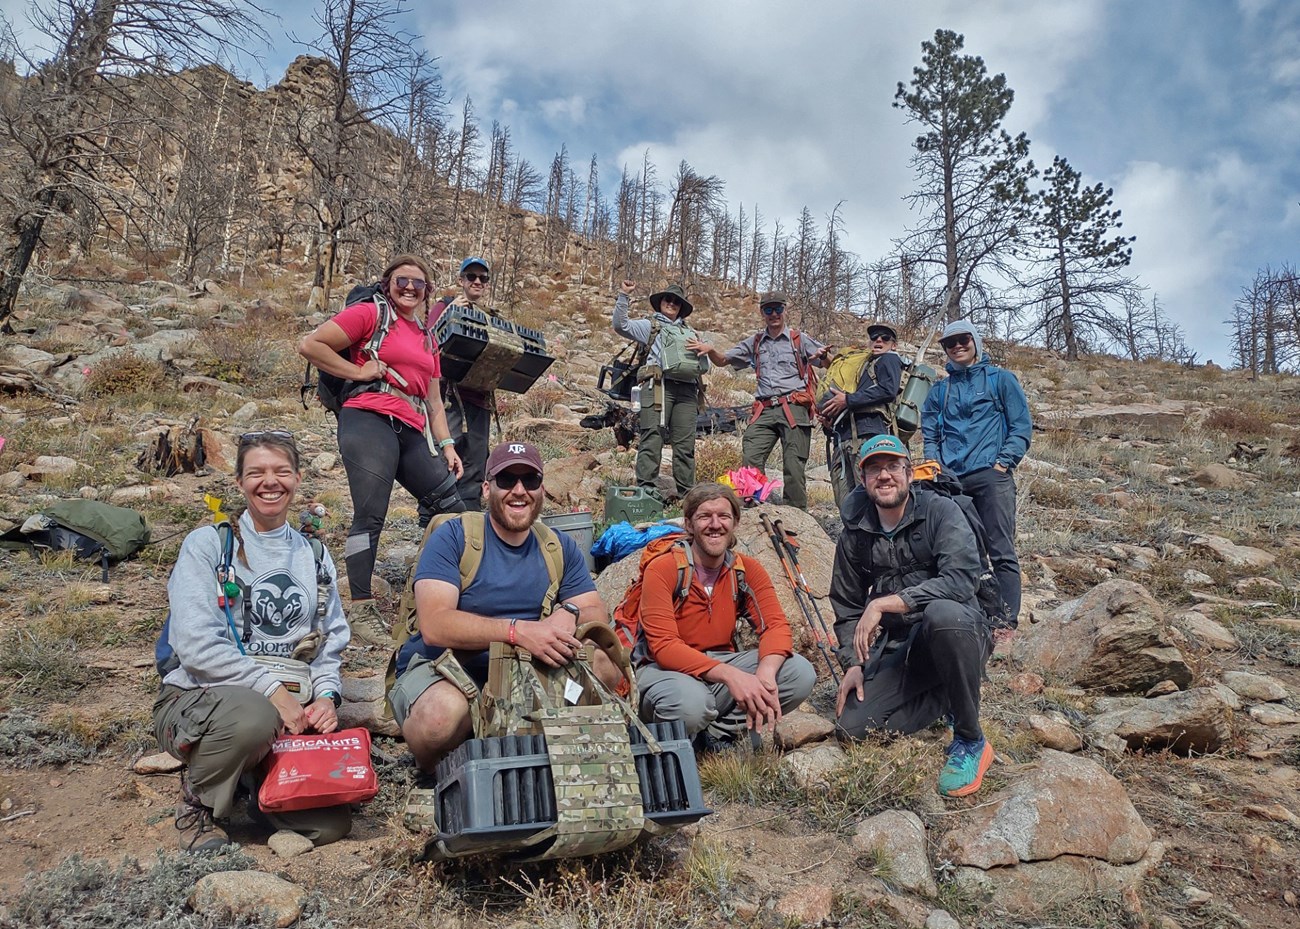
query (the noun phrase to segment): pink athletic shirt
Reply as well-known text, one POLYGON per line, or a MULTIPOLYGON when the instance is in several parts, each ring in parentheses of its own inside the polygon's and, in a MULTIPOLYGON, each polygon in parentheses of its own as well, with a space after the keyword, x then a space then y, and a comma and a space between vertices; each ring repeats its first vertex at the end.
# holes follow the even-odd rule
MULTIPOLYGON (((386 379, 393 385, 416 397, 428 397, 431 379, 440 377, 440 363, 431 332, 427 336, 415 322, 397 315, 379 349, 379 360, 407 380, 405 387, 390 377, 386 379)), ((378 312, 375 302, 363 302, 347 307, 333 318, 352 343, 348 358, 355 364, 362 365, 366 359, 362 353, 378 322, 378 312)), ((345 407, 361 409, 393 417, 419 430, 423 430, 425 417, 404 400, 391 394, 371 390, 357 395, 343 403, 345 407)))

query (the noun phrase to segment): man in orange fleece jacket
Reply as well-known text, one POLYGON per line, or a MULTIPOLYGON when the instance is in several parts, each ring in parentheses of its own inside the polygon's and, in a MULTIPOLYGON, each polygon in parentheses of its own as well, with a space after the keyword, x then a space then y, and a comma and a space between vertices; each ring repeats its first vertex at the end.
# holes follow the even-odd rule
POLYGON ((688 734, 712 749, 732 744, 747 729, 756 735, 760 729, 773 727, 783 713, 805 701, 815 684, 816 672, 808 660, 794 653, 790 629, 766 570, 753 558, 744 559, 744 585, 739 584, 733 550, 742 507, 732 489, 718 483, 702 483, 691 489, 683 499, 684 521, 691 566, 689 591, 680 603, 675 603, 674 591, 678 584, 678 558, 671 554, 655 558, 644 570, 640 605, 641 639, 636 650, 641 659, 636 674, 641 697, 640 715, 648 721, 683 720, 688 734), (738 652, 733 637, 738 613, 746 616, 759 634, 759 648, 738 652))

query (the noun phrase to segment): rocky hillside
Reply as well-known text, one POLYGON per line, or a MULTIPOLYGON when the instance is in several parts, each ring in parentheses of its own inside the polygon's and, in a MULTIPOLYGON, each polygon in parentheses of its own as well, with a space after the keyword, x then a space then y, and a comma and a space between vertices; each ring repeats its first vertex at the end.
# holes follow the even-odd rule
MULTIPOLYGON (((283 925, 594 926, 1040 926, 1279 927, 1296 925, 1300 817, 1300 627, 1293 592, 1300 559, 1300 489, 1296 481, 1300 386, 1293 378, 1251 381, 1236 372, 1092 359, 1071 366, 1047 354, 996 344, 992 350, 1023 379, 1039 429, 1018 477, 1020 548, 1027 584, 1022 629, 991 661, 983 716, 999 758, 979 795, 945 802, 932 791, 946 731, 843 748, 829 738, 829 681, 753 755, 708 757, 701 774, 714 815, 676 835, 600 860, 527 868, 489 861, 430 865, 398 816, 412 764, 400 741, 376 739, 384 788, 340 844, 297 855, 241 818, 232 825, 241 852, 196 863, 171 855, 177 776, 151 743, 152 644, 166 610, 165 583, 183 533, 207 520, 204 492, 234 500, 232 439, 249 428, 292 428, 309 460, 303 494, 327 505, 332 546, 339 550, 351 510, 328 414, 299 404, 295 338, 315 322, 297 315, 310 282, 291 270, 261 283, 183 288, 160 280, 93 291, 67 284, 35 294, 0 355, 0 514, 17 522, 58 497, 87 496, 135 507, 147 517, 156 542, 101 584, 98 569, 61 555, 0 554, 0 832, 12 863, 0 877, 1 925, 95 925, 229 925, 229 908, 268 906, 283 925), (267 887, 265 899, 243 904, 231 889, 267 887), (209 457, 203 468, 190 461, 199 434, 209 457)), ((588 506, 599 520, 606 486, 632 482, 632 452, 615 447, 612 431, 581 428, 579 417, 606 409, 594 377, 619 342, 609 329, 612 287, 567 266, 525 279, 530 309, 519 321, 543 330, 558 360, 542 383, 502 402, 503 431, 543 445, 553 511, 588 506)), ((814 483, 812 515, 776 510, 801 535, 810 584, 827 587, 834 518, 828 485, 814 483)), ((345 721, 372 721, 386 656, 361 647, 346 654, 345 721)), ((745 294, 702 292, 694 319, 725 341, 751 333, 758 316, 745 294)), ((380 574, 395 583, 416 551, 415 503, 398 493, 381 546, 380 574)), ((700 476, 711 476, 739 462, 738 435, 702 439, 700 476)), ((709 396, 719 407, 747 401, 753 378, 715 374, 709 396)), ((617 564, 598 579, 607 602, 617 600, 632 568, 617 564)), ((742 535, 749 554, 769 559, 755 518, 745 518, 742 535)))

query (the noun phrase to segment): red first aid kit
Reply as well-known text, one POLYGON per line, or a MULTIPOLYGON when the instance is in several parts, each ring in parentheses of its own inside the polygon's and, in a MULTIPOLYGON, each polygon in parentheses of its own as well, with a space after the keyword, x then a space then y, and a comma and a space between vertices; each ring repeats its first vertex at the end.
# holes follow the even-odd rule
POLYGON ((328 734, 288 735, 275 740, 263 768, 264 776, 258 798, 260 810, 273 813, 321 808, 372 799, 378 791, 377 777, 370 758, 370 733, 364 728, 353 728, 328 734))

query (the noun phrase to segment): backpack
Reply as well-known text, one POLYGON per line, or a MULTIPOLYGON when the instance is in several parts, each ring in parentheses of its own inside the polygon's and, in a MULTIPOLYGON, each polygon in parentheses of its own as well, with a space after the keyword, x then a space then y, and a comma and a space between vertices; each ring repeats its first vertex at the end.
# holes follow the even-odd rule
POLYGON ((657 326, 658 320, 652 321, 651 345, 656 334, 660 340, 660 366, 662 377, 668 380, 698 382, 703 372, 703 364, 698 354, 688 351, 685 347, 686 341, 696 338, 695 330, 683 325, 657 326))
POLYGON ((130 558, 148 544, 151 535, 143 516, 134 510, 93 500, 71 499, 56 502, 42 512, 0 536, 0 548, 17 549, 73 550, 77 558, 100 561, 102 568, 102 581, 108 583, 108 565, 130 558))
MULTIPOLYGON (((801 347, 801 334, 798 329, 790 328, 791 343, 798 373, 805 383, 804 390, 796 393, 806 393, 806 400, 799 397, 798 402, 808 407, 810 413, 815 411, 818 383, 818 375, 815 369, 804 357, 801 347)), ((759 347, 765 331, 760 331, 753 337, 752 352, 756 381, 759 375, 759 347)))
MULTIPOLYGON (((880 410, 892 433, 907 444, 920 426, 920 411, 927 395, 936 378, 936 372, 930 366, 900 357, 902 365, 898 392, 892 401, 863 411, 847 411, 851 439, 866 438, 857 434, 857 424, 852 413, 880 410)), ((861 382, 864 366, 873 382, 877 356, 872 354, 870 347, 852 345, 837 353, 831 361, 823 380, 822 388, 833 387, 847 394, 855 392, 861 382)))
MULTIPOLYGON (((623 646, 631 652, 633 666, 649 660, 648 647, 640 627, 641 594, 645 572, 650 563, 662 556, 672 555, 677 565, 677 580, 673 590, 673 605, 675 610, 686 599, 691 584, 693 572, 693 554, 690 542, 683 533, 671 533, 654 539, 645 546, 640 557, 636 578, 614 610, 613 618, 616 632, 623 646)), ((733 552, 732 574, 737 617, 742 614, 746 599, 757 608, 757 602, 752 590, 745 580, 745 562, 741 554, 733 552)))
MULTIPOLYGON (((244 646, 252 636, 251 600, 247 586, 237 580, 233 567, 237 551, 242 561, 242 545, 236 525, 226 518, 212 525, 218 535, 221 557, 215 570, 217 603, 224 611, 232 636, 242 655, 246 652, 244 646), (242 627, 242 632, 236 625, 234 615, 237 604, 242 627)), ((323 619, 328 604, 329 590, 337 582, 326 567, 324 544, 314 534, 306 536, 313 552, 317 584, 316 623, 323 619)), ((169 640, 171 614, 169 610, 155 645, 155 667, 161 679, 180 665, 169 640)))
MULTIPOLYGON (((300 393, 304 409, 308 406, 307 399, 313 391, 323 407, 337 417, 346 401, 357 394, 377 389, 380 382, 358 383, 318 369, 316 383, 312 382, 313 364, 308 360, 300 393)), ((384 296, 382 281, 369 284, 359 284, 349 291, 344 302, 345 307, 372 300, 377 306, 376 326, 362 353, 376 359, 382 343, 393 323, 396 314, 384 296)), ((351 361, 352 345, 338 352, 341 358, 351 361)))
POLYGON ((989 622, 990 629, 1015 628, 1009 608, 1001 594, 988 551, 986 532, 973 499, 964 493, 958 478, 942 470, 940 463, 934 460, 923 460, 915 465, 913 471, 913 485, 920 493, 935 493, 953 500, 963 513, 976 539, 980 569, 976 593, 979 604, 989 622))

